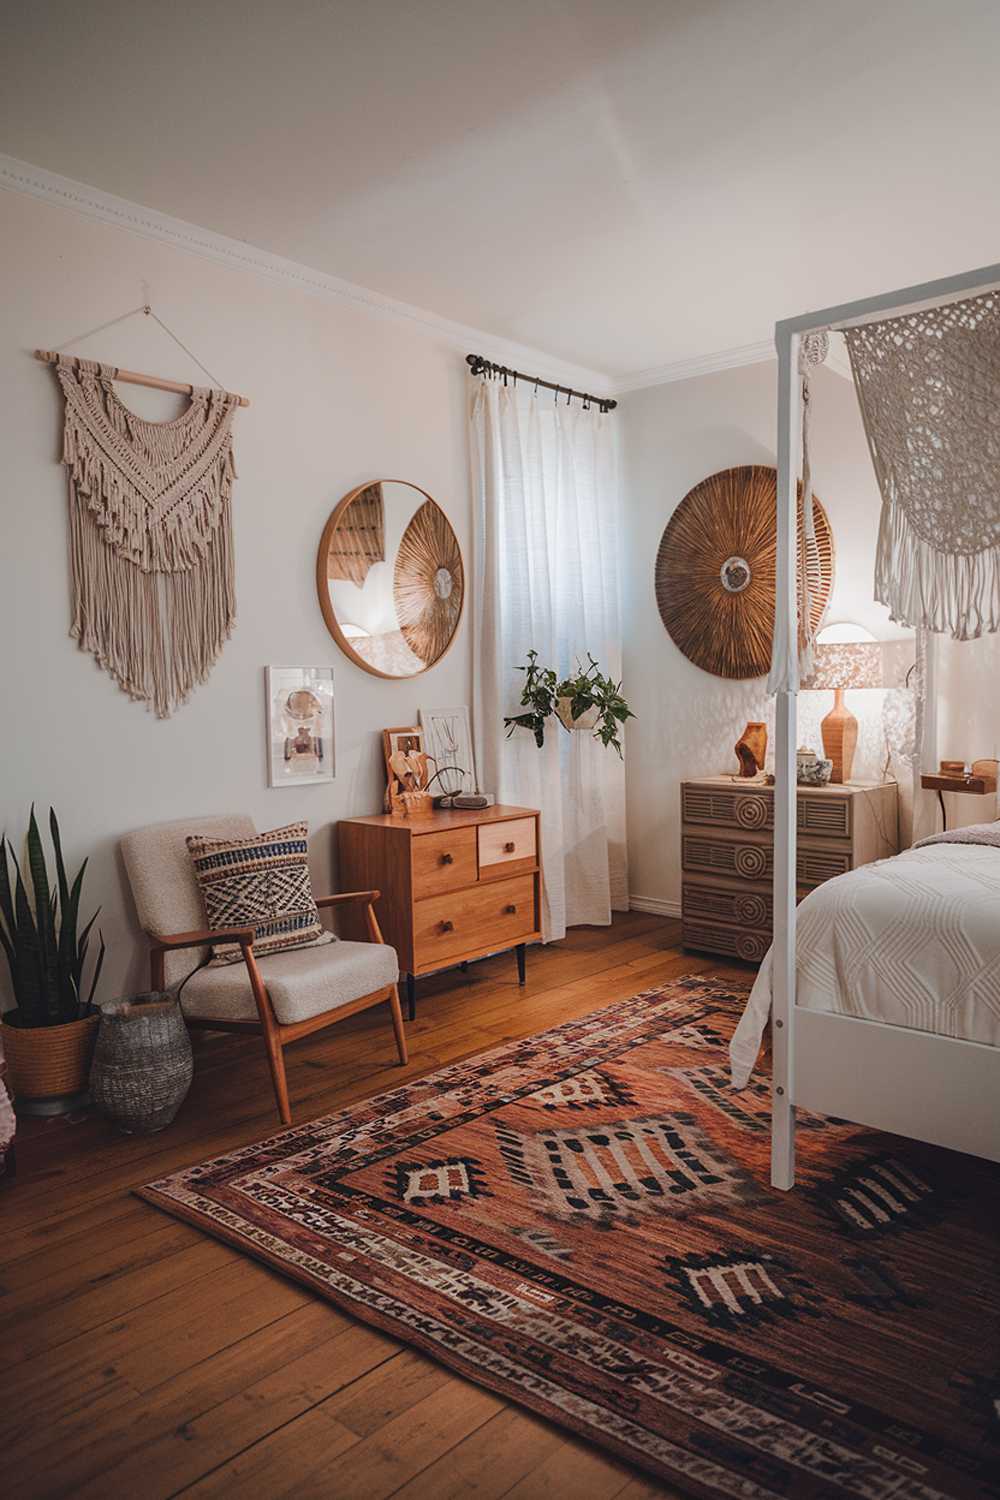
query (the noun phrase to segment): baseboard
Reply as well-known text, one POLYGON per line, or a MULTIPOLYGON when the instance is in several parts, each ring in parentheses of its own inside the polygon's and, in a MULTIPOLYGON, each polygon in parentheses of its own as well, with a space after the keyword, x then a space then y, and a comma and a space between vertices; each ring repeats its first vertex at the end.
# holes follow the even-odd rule
POLYGON ((679 901, 629 894, 629 910, 677 918, 681 917, 681 905, 679 901))

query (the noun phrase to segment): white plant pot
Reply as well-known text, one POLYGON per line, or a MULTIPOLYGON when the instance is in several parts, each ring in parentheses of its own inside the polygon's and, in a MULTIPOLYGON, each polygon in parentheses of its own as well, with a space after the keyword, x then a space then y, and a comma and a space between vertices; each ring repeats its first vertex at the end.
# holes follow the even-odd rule
POLYGON ((593 707, 587 710, 577 718, 573 719, 571 711, 572 698, 568 696, 562 696, 557 699, 556 712, 562 724, 569 730, 590 731, 595 727, 599 716, 599 708, 593 707))

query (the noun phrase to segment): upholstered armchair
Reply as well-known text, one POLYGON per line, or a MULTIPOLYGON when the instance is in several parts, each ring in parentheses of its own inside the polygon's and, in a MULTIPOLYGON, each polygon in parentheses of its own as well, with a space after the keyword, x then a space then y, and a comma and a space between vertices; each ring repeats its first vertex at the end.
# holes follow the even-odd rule
POLYGON ((384 943, 373 908, 380 892, 366 891, 316 898, 320 912, 345 904, 363 905, 370 942, 339 940, 257 958, 254 952, 252 926, 207 931, 203 904, 186 841, 188 834, 230 840, 254 837, 256 830, 249 816, 232 815, 163 823, 136 830, 121 839, 121 849, 140 922, 150 941, 151 986, 155 991, 180 985, 180 1003, 188 1027, 212 1030, 261 1033, 266 1048, 279 1114, 284 1125, 292 1123, 283 1052, 284 1045, 378 1003, 389 1002, 400 1066, 407 1062, 407 1048, 397 987, 398 965, 395 950, 384 943), (196 967, 208 957, 209 943, 238 943, 243 962, 216 967, 196 967))

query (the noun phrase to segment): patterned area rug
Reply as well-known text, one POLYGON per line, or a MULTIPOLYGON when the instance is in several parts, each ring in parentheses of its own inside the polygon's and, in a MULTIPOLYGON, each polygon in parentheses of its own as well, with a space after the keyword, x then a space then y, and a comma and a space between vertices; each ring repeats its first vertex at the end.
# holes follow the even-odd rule
POLYGON ((726 1045, 745 996, 720 983, 689 977, 152 1184, 142 1196, 298 1279, 339 1306, 695 1495, 758 1498, 856 1495, 875 1500, 998 1495, 1000 1370, 997 1170, 982 1162, 830 1120, 800 1116, 798 1186, 787 1196, 769 1188, 768 1088, 759 1078, 740 1095, 728 1086, 726 1045))

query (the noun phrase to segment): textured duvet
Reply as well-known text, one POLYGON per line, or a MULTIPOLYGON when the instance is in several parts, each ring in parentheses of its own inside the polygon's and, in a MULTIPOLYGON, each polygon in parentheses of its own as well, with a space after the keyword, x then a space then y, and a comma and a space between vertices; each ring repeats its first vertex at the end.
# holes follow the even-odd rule
MULTIPOLYGON (((803 1009, 838 1013, 1000 1046, 1000 823, 927 839, 909 851, 832 879, 809 894, 797 910, 797 1005, 803 1009)), ((768 951, 730 1046, 733 1084, 744 1088, 756 1060, 771 1004, 772 953, 768 951)))

